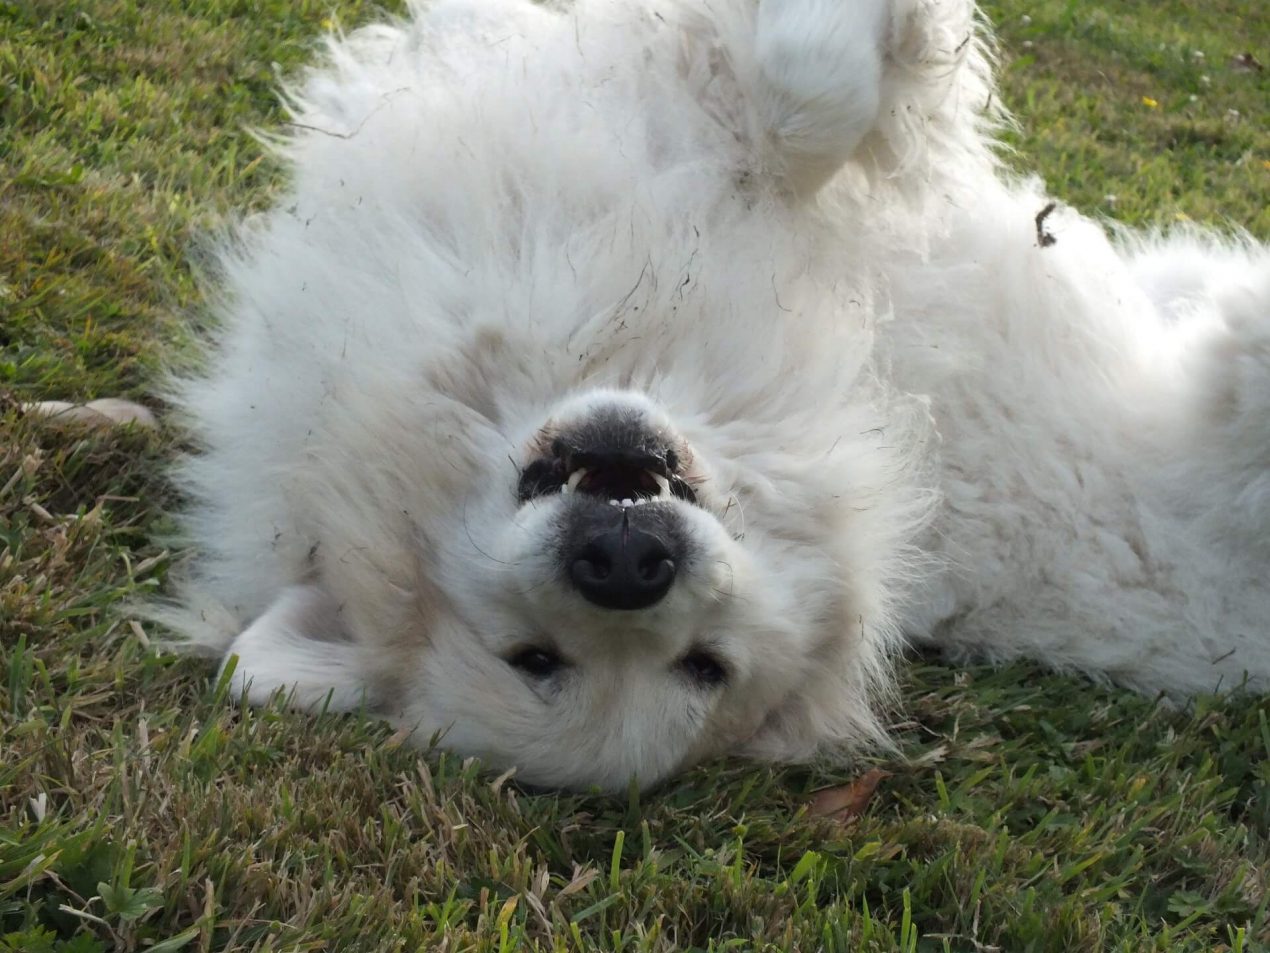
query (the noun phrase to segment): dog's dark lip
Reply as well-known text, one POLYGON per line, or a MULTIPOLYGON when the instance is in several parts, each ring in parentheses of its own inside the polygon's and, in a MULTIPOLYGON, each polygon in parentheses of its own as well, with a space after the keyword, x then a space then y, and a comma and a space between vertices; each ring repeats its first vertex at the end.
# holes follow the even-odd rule
POLYGON ((639 449, 591 450, 575 447, 558 438, 552 444, 552 455, 561 462, 565 473, 571 473, 580 468, 591 469, 598 467, 622 467, 648 471, 668 479, 678 476, 679 456, 672 448, 660 454, 639 449))
POLYGON ((562 460, 565 472, 572 473, 581 468, 590 471, 603 470, 626 471, 634 473, 645 472, 654 473, 667 479, 672 475, 664 459, 637 452, 619 451, 612 453, 600 453, 576 452, 567 454, 562 460))
POLYGON ((547 458, 540 458, 530 462, 520 472, 517 489, 517 499, 523 504, 544 496, 559 492, 567 480, 567 476, 562 460, 547 458))

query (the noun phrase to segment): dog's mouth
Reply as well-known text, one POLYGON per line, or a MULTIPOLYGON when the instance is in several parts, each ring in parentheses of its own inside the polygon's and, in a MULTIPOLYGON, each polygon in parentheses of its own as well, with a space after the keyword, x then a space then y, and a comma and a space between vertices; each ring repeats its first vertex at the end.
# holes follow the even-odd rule
POLYGON ((556 442, 550 456, 534 460, 522 470, 518 486, 518 496, 521 503, 557 494, 591 497, 618 506, 633 506, 674 499, 696 504, 696 493, 678 470, 678 457, 671 451, 662 456, 631 450, 581 451, 556 442))
POLYGON ((651 469, 618 465, 594 464, 589 467, 580 465, 572 471, 559 492, 584 494, 626 505, 642 504, 660 497, 673 495, 667 477, 651 469))

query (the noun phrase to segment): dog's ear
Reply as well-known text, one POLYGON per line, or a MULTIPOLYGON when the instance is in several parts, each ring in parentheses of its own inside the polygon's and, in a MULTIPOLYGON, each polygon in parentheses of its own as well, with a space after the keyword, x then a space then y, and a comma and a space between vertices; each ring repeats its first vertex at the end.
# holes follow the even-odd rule
POLYGON ((870 751, 891 751, 893 745, 878 715, 879 708, 890 695, 890 678, 873 678, 847 665, 817 667, 804 686, 769 715, 760 728, 743 747, 744 756, 779 763, 804 763, 821 757, 836 760, 870 751))
POLYGON ((474 479, 489 470, 474 437, 485 420, 464 405, 385 374, 358 392, 349 387, 340 402, 329 405, 324 434, 309 445, 305 468, 296 478, 296 489, 305 502, 305 532, 317 542, 310 552, 309 575, 339 608, 343 628, 375 658, 394 654, 395 648, 417 650, 429 643, 430 619, 444 607, 438 539, 445 536, 474 479))
POLYGON ((336 609, 338 630, 358 646, 359 670, 369 701, 382 710, 396 710, 415 671, 416 660, 434 642, 434 634, 449 612, 449 603, 435 579, 435 568, 416 542, 406 536, 366 538, 359 544, 346 530, 343 547, 329 547, 325 556, 317 560, 319 577, 329 605, 336 609))
POLYGON ((505 405, 515 406, 535 393, 535 382, 551 364, 551 355, 542 353, 541 345, 532 339, 515 337, 509 329, 486 325, 476 328, 456 346, 428 366, 425 371, 427 383, 436 392, 475 412, 484 420, 496 425, 500 422, 505 405))
POLYGON ((837 620, 824 630, 828 636, 805 660, 798 686, 768 717, 744 747, 746 756, 782 763, 800 763, 823 757, 836 761, 870 751, 893 751, 893 746, 884 724, 884 713, 897 705, 893 662, 899 655, 903 640, 884 603, 870 605, 856 593, 844 593, 841 603, 830 615, 837 620))

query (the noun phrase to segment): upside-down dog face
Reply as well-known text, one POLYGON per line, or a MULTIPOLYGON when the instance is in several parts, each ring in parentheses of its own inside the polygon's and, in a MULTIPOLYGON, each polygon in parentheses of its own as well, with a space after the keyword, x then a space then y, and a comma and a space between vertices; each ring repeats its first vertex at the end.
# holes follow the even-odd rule
POLYGON ((892 637, 892 580, 921 508, 903 471, 914 444, 869 368, 875 318, 876 239, 849 211, 872 208, 872 156, 897 148, 928 113, 882 93, 883 51, 894 20, 886 0, 857 4, 693 4, 571 4, 567 15, 537 3, 454 0, 331 42, 330 56, 292 94, 291 193, 225 260, 227 323, 217 371, 183 398, 210 450, 186 475, 202 500, 193 527, 207 551, 188 609, 190 630, 203 632, 202 589, 230 620, 196 641, 220 649, 224 631, 246 624, 230 645, 250 701, 283 687, 309 708, 375 706, 425 738, 535 783, 576 787, 651 784, 700 758, 729 751, 787 760, 879 735, 871 709, 892 637), (823 205, 811 195, 853 152, 892 99, 898 135, 868 139, 869 164, 843 176, 823 205))
POLYGON ((825 644, 842 642, 850 586, 824 584, 843 571, 834 522, 804 485, 783 502, 779 486, 699 447, 647 398, 633 392, 598 390, 564 401, 523 440, 518 466, 462 502, 462 528, 448 535, 453 544, 438 561, 440 587, 450 611, 434 621, 414 679, 404 686, 407 717, 425 733, 439 732, 444 747, 479 756, 493 770, 515 766, 522 782, 555 786, 621 789, 632 780, 648 785, 701 758, 752 744, 785 716, 790 700, 828 663, 825 644))

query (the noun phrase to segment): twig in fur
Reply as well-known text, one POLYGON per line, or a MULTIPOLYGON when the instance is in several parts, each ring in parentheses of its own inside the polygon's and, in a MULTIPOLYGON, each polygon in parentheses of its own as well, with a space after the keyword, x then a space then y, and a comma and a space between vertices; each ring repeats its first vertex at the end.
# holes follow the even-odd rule
POLYGON ((1057 203, 1052 200, 1042 208, 1035 218, 1038 245, 1043 248, 1056 244, 1057 239, 1044 225, 1046 218, 1056 209, 1057 203))

